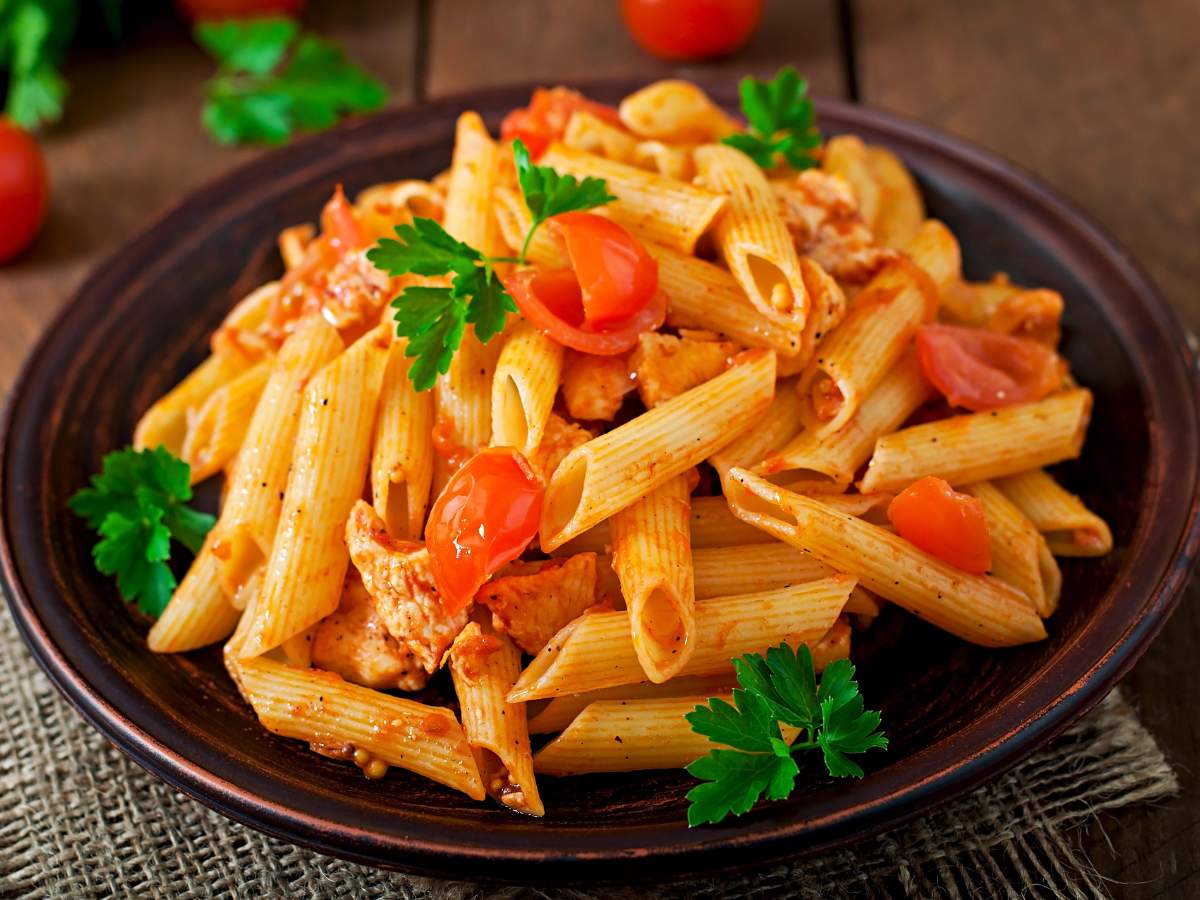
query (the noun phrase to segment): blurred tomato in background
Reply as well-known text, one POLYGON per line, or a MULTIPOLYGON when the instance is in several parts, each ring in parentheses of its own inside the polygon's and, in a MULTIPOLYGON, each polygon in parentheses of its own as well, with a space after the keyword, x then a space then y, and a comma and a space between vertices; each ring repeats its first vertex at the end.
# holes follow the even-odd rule
POLYGON ((184 15, 194 21, 261 15, 298 15, 306 5, 307 0, 176 0, 177 6, 184 15))
POLYGON ((757 28, 761 17, 763 0, 621 0, 621 10, 627 27, 634 38, 648 52, 667 60, 702 60, 726 55, 744 46, 757 28))
POLYGON ((48 185, 46 170, 41 151, 33 137, 9 120, 0 118, 0 264, 11 260, 31 244, 41 225, 47 205, 48 185))

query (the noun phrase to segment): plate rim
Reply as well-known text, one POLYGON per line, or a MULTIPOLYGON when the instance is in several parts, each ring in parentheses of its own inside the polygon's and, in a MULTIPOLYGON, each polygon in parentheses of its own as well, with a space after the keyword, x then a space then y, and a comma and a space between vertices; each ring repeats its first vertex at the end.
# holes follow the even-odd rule
MULTIPOLYGON (((93 727, 146 770, 225 816, 284 840, 357 862, 448 877, 517 881, 529 875, 528 864, 538 862, 538 881, 599 877, 613 880, 613 862, 624 862, 620 877, 677 876, 743 866, 841 846, 924 813, 1003 773, 1097 704, 1109 687, 1132 667, 1180 601, 1200 546, 1200 477, 1194 477, 1181 533, 1138 613, 1102 655, 1073 683, 1066 686, 1036 715, 929 780, 884 793, 871 804, 822 818, 820 826, 800 821, 759 830, 753 818, 689 834, 711 836, 681 843, 674 828, 674 846, 656 846, 651 850, 615 847, 566 853, 481 844, 472 845, 411 837, 401 840, 315 817, 241 789, 157 740, 114 705, 79 671, 47 632, 20 577, 9 531, 12 516, 6 515, 0 537, 0 559, 8 605, 23 640, 56 687, 93 727), (485 864, 489 871, 463 871, 462 865, 485 864), (809 839, 799 846, 793 840, 804 830, 809 839)), ((817 98, 818 114, 835 118, 848 129, 881 130, 984 175, 1070 226, 1088 244, 1101 249, 1170 340, 1173 361, 1181 365, 1194 401, 1200 392, 1196 360, 1177 315, 1133 256, 1093 219, 1019 166, 956 136, 894 114, 832 99, 817 98)), ((390 109, 299 140, 278 151, 260 155, 200 185, 161 212, 94 266, 49 324, 27 356, 7 400, 0 429, 0 479, 8 474, 13 426, 41 359, 90 286, 173 218, 288 155, 301 156, 325 146, 333 148, 362 131, 386 131, 397 122, 423 115, 440 116, 529 94, 532 83, 470 91, 390 109)), ((574 82, 586 90, 616 90, 644 84, 643 78, 619 78, 574 82)), ((699 81, 716 94, 730 94, 731 83, 709 77, 699 81)), ((1198 432, 1195 402, 1190 417, 1171 434, 1198 432)), ((7 512, 12 485, 4 483, 0 508, 7 512)), ((977 718, 962 733, 970 734, 986 720, 977 718)), ((661 826, 643 826, 639 835, 662 831, 661 826)), ((1115 328, 1123 350, 1128 353, 1128 340, 1115 328)))

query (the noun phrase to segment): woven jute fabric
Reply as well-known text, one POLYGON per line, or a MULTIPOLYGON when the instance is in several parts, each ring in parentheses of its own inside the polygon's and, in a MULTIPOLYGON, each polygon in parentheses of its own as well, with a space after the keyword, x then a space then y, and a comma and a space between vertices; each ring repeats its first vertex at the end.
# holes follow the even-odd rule
POLYGON ((1103 897, 1104 886, 1077 852, 1071 830, 1099 811, 1162 798, 1177 790, 1177 781, 1156 744, 1117 692, 1050 746, 983 789, 916 822, 859 843, 851 849, 757 871, 682 884, 616 888, 485 887, 383 872, 302 850, 235 824, 175 791, 131 762, 80 719, 36 666, 7 615, 0 616, 0 895, 44 897, 146 896, 151 897, 388 897, 458 900, 483 897, 611 897, 644 900, 647 896, 709 900, 749 897, 1103 897))

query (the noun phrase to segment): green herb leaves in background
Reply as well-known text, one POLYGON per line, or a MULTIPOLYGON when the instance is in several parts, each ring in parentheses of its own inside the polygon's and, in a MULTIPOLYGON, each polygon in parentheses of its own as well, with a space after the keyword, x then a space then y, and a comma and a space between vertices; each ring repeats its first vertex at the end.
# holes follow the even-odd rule
POLYGON ((59 65, 76 30, 78 9, 74 0, 0 0, 0 69, 7 70, 8 83, 4 111, 17 124, 28 129, 60 118, 68 86, 59 71, 59 65))
POLYGON ((128 601, 135 601, 145 614, 156 617, 164 611, 177 582, 167 563, 172 538, 197 554, 215 518, 185 505, 192 497, 189 466, 161 446, 152 450, 136 451, 130 448, 105 455, 100 474, 92 477, 90 487, 80 490, 69 500, 69 507, 100 535, 101 540, 93 547, 93 557, 98 570, 107 575, 115 575, 121 595, 128 601))
POLYGON ((207 97, 202 116, 206 128, 223 144, 254 142, 280 144, 298 130, 319 130, 332 126, 345 114, 377 109, 387 98, 385 86, 348 59, 338 46, 311 33, 302 32, 296 22, 282 17, 199 23, 195 30, 196 40, 218 60, 220 71, 207 85, 207 97))
POLYGON ((733 691, 733 705, 715 697, 686 715, 693 731, 722 746, 688 766, 687 771, 703 782, 689 792, 688 824, 717 823, 730 814, 743 815, 761 798, 776 800, 786 798, 792 791, 798 768, 792 756, 800 751, 820 748, 828 772, 835 777, 862 777, 863 769, 848 756, 888 746, 887 738, 879 731, 880 713, 866 710, 854 678, 855 667, 847 660, 837 660, 826 667, 818 686, 810 651, 804 644, 795 650, 783 643, 762 654, 750 654, 733 661, 740 688, 733 691), (780 723, 800 731, 791 745, 784 739, 780 723))
POLYGON ((615 199, 602 179, 589 177, 580 182, 570 175, 560 175, 551 168, 532 164, 527 148, 518 138, 512 145, 521 191, 533 217, 519 257, 486 257, 476 249, 452 237, 434 220, 420 217, 395 228, 397 239, 383 238, 366 253, 369 262, 392 277, 410 273, 428 277, 453 275, 450 287, 415 286, 406 288, 391 304, 396 310, 397 334, 408 339, 406 357, 415 358, 408 375, 418 392, 432 388, 439 373, 446 374, 468 323, 483 344, 502 331, 508 313, 518 312, 516 305, 492 267, 498 263, 524 264, 526 251, 537 228, 553 215, 601 206, 615 199))
POLYGON ((749 126, 748 132, 729 135, 722 142, 746 153, 763 169, 776 167, 778 157, 795 169, 805 169, 818 165, 814 151, 821 146, 821 136, 815 125, 814 105, 807 95, 808 83, 790 66, 780 70, 772 80, 763 82, 746 75, 739 84, 741 107, 749 126))

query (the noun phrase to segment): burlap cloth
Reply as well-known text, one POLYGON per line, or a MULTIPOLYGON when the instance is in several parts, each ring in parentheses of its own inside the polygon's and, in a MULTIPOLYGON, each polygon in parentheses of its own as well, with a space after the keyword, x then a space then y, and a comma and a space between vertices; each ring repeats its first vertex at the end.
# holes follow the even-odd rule
POLYGON ((386 873, 305 851, 235 824, 171 789, 117 752, 63 701, 22 644, 6 611, 0 624, 0 894, 36 896, 274 897, 295 896, 438 898, 507 897, 677 897, 681 898, 894 896, 929 897, 1104 896, 1104 885, 1078 853, 1071 830, 1099 811, 1162 798, 1177 790, 1177 781, 1158 747, 1117 692, 1049 747, 966 799, 848 850, 755 872, 680 885, 623 889, 493 888, 386 873))

